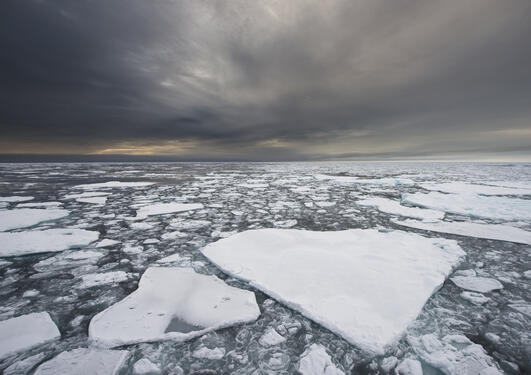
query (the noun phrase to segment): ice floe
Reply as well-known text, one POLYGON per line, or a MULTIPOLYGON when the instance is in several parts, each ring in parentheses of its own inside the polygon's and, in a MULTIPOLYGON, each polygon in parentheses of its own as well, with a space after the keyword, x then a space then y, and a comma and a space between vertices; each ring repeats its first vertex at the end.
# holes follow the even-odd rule
POLYGON ((252 285, 355 344, 369 351, 382 353, 386 346, 395 342, 419 313, 427 299, 442 285, 453 266, 457 265, 464 253, 454 240, 434 239, 399 231, 384 232, 357 229, 335 232, 318 232, 282 229, 262 229, 246 231, 208 245, 202 250, 203 254, 227 273, 247 281, 252 285))
POLYGON ((99 236, 99 232, 73 228, 68 228, 64 229, 52 229, 17 232, 10 232, 0 233, 0 242, 2 245, 0 248, 0 256, 4 257, 9 256, 17 256, 36 253, 62 251, 70 248, 85 246, 97 240, 99 236))
POLYGON ((9 210, 4 210, 0 212, 0 231, 4 231, 33 226, 42 222, 56 220, 65 217, 69 215, 69 211, 57 208, 43 209, 20 208, 9 210))
POLYGON ((266 332, 265 334, 260 337, 259 342, 262 346, 271 346, 278 345, 286 341, 286 338, 285 338, 281 335, 273 328, 269 328, 266 332))
POLYGON ((102 205, 106 203, 107 197, 105 196, 95 196, 97 197, 93 197, 77 198, 76 200, 77 202, 84 203, 95 204, 102 205))
POLYGON ((0 202, 7 202, 11 203, 18 202, 22 202, 32 200, 35 198, 32 196, 8 196, 6 197, 0 197, 0 202))
POLYGON ((144 219, 149 216, 167 214, 180 212, 192 210, 202 209, 203 205, 199 203, 182 203, 174 202, 172 203, 159 203, 141 207, 137 210, 137 214, 135 219, 144 219))
POLYGON ((475 217, 505 220, 510 221, 531 219, 531 200, 527 200, 516 198, 489 196, 484 196, 473 194, 447 194, 436 192, 425 193, 404 194, 402 200, 403 203, 434 209, 456 214, 460 214, 475 217))
POLYGON ((338 369, 331 359, 325 348, 317 344, 313 344, 309 347, 308 347, 302 355, 299 362, 298 371, 303 375, 344 375, 344 372, 338 369))
POLYGON ((357 184, 363 184, 386 185, 392 186, 405 185, 413 185, 416 183, 412 180, 407 178, 394 178, 390 177, 370 179, 364 179, 356 177, 347 176, 331 175, 318 174, 314 176, 317 180, 330 180, 334 182, 340 183, 357 184))
POLYGON ((409 207, 401 205, 400 202, 385 198, 377 197, 371 197, 356 202, 356 204, 366 206, 373 206, 378 208, 382 212, 397 215, 415 218, 423 220, 436 220, 444 218, 444 212, 428 209, 423 209, 415 207, 409 207))
POLYGON ((141 342, 168 340, 183 341, 210 331, 240 323, 254 321, 260 313, 254 293, 229 286, 216 277, 198 274, 190 269, 167 267, 152 267, 147 269, 141 279, 137 290, 121 301, 96 315, 90 322, 89 331, 90 339, 102 345, 110 347, 141 342))
POLYGON ((81 283, 79 286, 81 289, 116 283, 127 281, 131 276, 130 274, 123 271, 109 271, 111 272, 89 274, 81 276, 81 283))
POLYGON ((447 222, 443 221, 433 222, 424 222, 413 220, 391 220, 396 224, 412 228, 436 232, 453 234, 465 236, 489 239, 507 241, 526 244, 531 244, 531 232, 518 228, 507 225, 499 224, 490 224, 466 222, 447 222))
POLYGON ((57 327, 47 312, 40 312, 20 316, 2 321, 0 321, 0 359, 4 358, 22 351, 25 351, 37 346, 54 340, 60 338, 60 333, 57 327))
POLYGON ((63 352, 50 360, 45 362, 38 367, 33 375, 56 375, 60 374, 69 375, 117 375, 128 357, 128 351, 124 350, 106 350, 95 348, 79 348, 63 352))
POLYGON ((85 190, 110 189, 115 188, 138 188, 150 186, 154 184, 153 182, 134 182, 112 181, 107 181, 109 182, 101 183, 83 184, 74 186, 74 188, 85 190))
POLYGON ((475 276, 457 276, 449 278, 454 284, 463 289, 481 293, 486 293, 495 290, 502 289, 503 286, 498 280, 490 278, 475 276))
POLYGON ((457 193, 455 194, 469 193, 485 195, 531 195, 531 184, 527 187, 513 187, 493 186, 478 184, 474 184, 463 182, 449 182, 447 183, 426 183, 420 184, 421 187, 428 190, 438 191, 448 193, 457 193))

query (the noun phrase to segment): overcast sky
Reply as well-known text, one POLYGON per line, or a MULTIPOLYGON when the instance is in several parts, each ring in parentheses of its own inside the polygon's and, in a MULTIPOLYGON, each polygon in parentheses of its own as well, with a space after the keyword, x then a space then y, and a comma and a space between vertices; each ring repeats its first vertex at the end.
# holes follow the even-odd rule
POLYGON ((390 158, 531 160, 531 0, 454 0, 434 1, 384 0, 345 1, 277 0, 177 1, 161 0, 1 0, 0 11, 0 153, 162 155, 185 159, 298 160, 329 159, 385 159, 390 158))

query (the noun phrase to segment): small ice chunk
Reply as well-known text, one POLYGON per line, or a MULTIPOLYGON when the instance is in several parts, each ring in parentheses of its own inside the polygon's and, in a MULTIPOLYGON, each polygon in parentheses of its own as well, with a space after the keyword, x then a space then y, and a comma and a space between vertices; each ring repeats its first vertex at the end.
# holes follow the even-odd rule
POLYGON ((88 192, 73 194, 69 194, 64 196, 63 198, 66 199, 74 199, 92 197, 96 197, 109 195, 112 193, 108 192, 105 192, 92 191, 88 192))
POLYGON ((77 198, 76 201, 81 203, 85 203, 102 205, 106 203, 107 197, 103 196, 96 196, 98 197, 93 197, 77 198))
POLYGON ((167 214, 186 211, 193 210, 202 209, 203 205, 199 203, 182 203, 174 202, 172 203, 164 203, 154 204, 146 206, 141 207, 137 211, 137 215, 135 219, 144 219, 149 216, 167 214))
POLYGON ((110 247, 121 243, 121 241, 109 239, 103 239, 97 244, 96 245, 97 248, 101 248, 110 247))
POLYGON ((28 357, 23 360, 17 361, 12 364, 8 367, 4 369, 3 375, 23 375, 27 374, 38 364, 47 356, 43 353, 38 353, 38 354, 28 357))
POLYGON ((159 239, 155 238, 149 238, 143 241, 143 243, 144 245, 155 244, 159 243, 160 241, 159 239))
POLYGON ((53 229, 29 231, 0 233, 0 242, 2 245, 0 248, 0 256, 16 256, 46 252, 59 252, 70 248, 85 246, 97 240, 99 236, 99 232, 80 229, 70 229, 53 229))
POLYGON ((32 348, 54 340, 60 338, 60 333, 56 325, 47 312, 40 312, 20 316, 6 320, 0 322, 0 359, 2 359, 19 352, 28 350, 32 348))
POLYGON ((78 287, 82 289, 109 284, 122 282, 126 281, 130 278, 130 274, 123 271, 110 271, 112 272, 100 273, 88 274, 81 277, 82 282, 78 287))
POLYGON ((402 205, 398 202, 390 199, 378 197, 373 197, 365 199, 356 202, 356 204, 366 206, 373 206, 377 207, 379 211, 390 214, 404 216, 424 220, 436 220, 444 218, 444 212, 434 210, 417 208, 415 207, 407 207, 402 205))
POLYGON ((152 362, 147 358, 143 358, 135 362, 135 363, 133 367, 133 375, 156 375, 161 374, 161 371, 159 367, 152 362))
POLYGON ((210 349, 204 346, 202 346, 194 351, 192 355, 194 358, 203 359, 215 360, 219 360, 223 358, 225 354, 225 349, 223 348, 218 348, 210 349))
POLYGON ((495 279, 482 277, 464 276, 457 276, 449 278, 454 284, 463 289, 474 291, 474 292, 485 293, 495 290, 502 289, 503 285, 499 281, 495 279))
POLYGON ((372 229, 365 230, 357 229, 333 232, 319 232, 288 229, 260 229, 246 231, 208 245, 202 249, 203 254, 224 271, 235 277, 240 278, 344 338, 351 343, 371 352, 383 353, 386 346, 398 340, 408 326, 418 315, 427 299, 444 283, 446 277, 465 254, 455 241, 437 238, 428 238, 412 233, 398 231, 382 232, 372 229))
POLYGON ((508 306, 513 309, 531 318, 531 304, 523 301, 522 302, 518 302, 509 304, 508 306))
POLYGON ((42 222, 56 220, 65 217, 69 215, 69 211, 57 208, 43 209, 21 208, 16 208, 18 209, 6 210, 1 211, 0 218, 0 231, 4 231, 33 226, 42 222))
POLYGON ((467 300, 472 303, 476 305, 481 305, 489 301, 491 299, 487 297, 480 293, 465 291, 463 291, 460 295, 463 299, 467 300))
POLYGON ((90 339, 102 345, 110 347, 136 343, 168 340, 183 341, 223 327, 256 320, 260 313, 254 293, 229 286, 216 277, 197 274, 193 270, 174 267, 151 267, 146 270, 139 283, 138 289, 126 298, 96 315, 90 322, 89 331, 90 339), (197 327, 186 332, 166 330, 176 319, 183 323, 179 326, 197 327))
POLYGON ((260 337, 259 342, 262 346, 271 346, 278 345, 286 341, 286 338, 285 338, 278 333, 274 328, 270 328, 260 337))
POLYGON ((124 350, 107 350, 92 348, 80 348, 62 352, 60 354, 48 361, 40 365, 33 375, 56 375, 60 374, 91 375, 117 375, 128 357, 128 351, 124 350))
POLYGON ((131 228, 137 230, 149 230, 155 227, 154 226, 154 225, 149 223, 143 222, 134 222, 130 224, 130 226, 131 228))
POLYGON ((422 367, 420 362, 417 360, 410 358, 408 358, 404 360, 396 367, 395 372, 396 375, 423 375, 422 367))
POLYGON ((531 232, 518 228, 507 225, 499 224, 489 224, 465 222, 433 222, 427 223, 414 220, 406 220, 402 221, 396 220, 391 220, 396 224, 408 227, 436 232, 443 233, 447 233, 465 236, 498 240, 527 244, 531 244, 531 232))
POLYGON ((298 370, 302 375, 344 375, 344 372, 338 369, 332 361, 325 348, 317 344, 312 344, 302 355, 299 363, 298 370))
POLYGON ((387 357, 382 360, 381 365, 382 370, 386 373, 390 373, 392 371, 391 370, 395 368, 398 362, 398 361, 397 357, 393 356, 389 356, 391 357, 387 357))
POLYGON ((150 186, 154 184, 153 182, 131 182, 113 181, 109 181, 104 183, 97 183, 77 185, 73 187, 77 189, 88 190, 107 189, 118 188, 140 188, 150 186))

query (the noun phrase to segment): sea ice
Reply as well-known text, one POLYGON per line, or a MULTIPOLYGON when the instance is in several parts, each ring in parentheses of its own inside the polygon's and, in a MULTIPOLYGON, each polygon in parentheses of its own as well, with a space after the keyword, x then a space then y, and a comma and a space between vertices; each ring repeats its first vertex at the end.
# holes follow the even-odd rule
POLYGON ((135 363, 133 367, 133 375, 156 375, 161 374, 161 372, 160 368, 148 359, 147 358, 143 358, 135 362, 135 363))
POLYGON ((97 243, 96 246, 97 248, 101 248, 110 247, 121 243, 120 241, 116 240, 108 239, 106 238, 97 243))
POLYGON ((416 183, 412 180, 407 178, 395 178, 389 177, 383 178, 367 179, 363 179, 356 177, 318 174, 313 176, 318 180, 331 180, 338 183, 359 184, 364 184, 387 185, 391 186, 406 185, 413 185, 416 183))
POLYGON ((150 267, 145 272, 141 279, 137 290, 121 301, 96 315, 90 322, 89 337, 99 344, 110 347, 141 342, 149 342, 167 340, 183 341, 223 327, 256 320, 260 313, 254 293, 229 286, 216 277, 198 274, 190 269, 167 267, 150 267))
POLYGON ((136 188, 145 187, 155 184, 152 182, 131 182, 113 181, 109 181, 104 183, 97 183, 78 185, 74 186, 74 188, 85 190, 110 189, 115 188, 136 188))
POLYGON ((409 204, 443 211, 451 213, 465 215, 475 217, 497 219, 510 221, 519 220, 526 220, 531 219, 531 200, 527 200, 515 198, 492 196, 484 196, 473 194, 445 194, 437 192, 431 192, 427 194, 422 193, 406 194, 403 195, 402 202, 409 204))
POLYGON ((495 290, 502 289, 503 286, 498 280, 490 278, 473 276, 456 276, 449 279, 460 288, 476 292, 482 293, 486 293, 495 290))
POLYGON ((396 224, 408 227, 430 231, 443 233, 447 233, 465 236, 498 240, 527 244, 531 244, 531 232, 510 226, 501 224, 489 224, 465 222, 446 222, 442 221, 436 222, 424 222, 413 220, 406 220, 402 221, 396 220, 391 220, 396 224))
POLYGON ((144 206, 137 210, 137 215, 135 219, 144 219, 149 216, 166 214, 192 210, 202 209, 203 205, 199 203, 192 203, 188 204, 184 203, 172 202, 174 203, 165 203, 153 204, 148 206, 144 206))
POLYGON ((39 345, 52 341, 60 337, 60 333, 57 327, 47 312, 40 312, 20 316, 6 320, 0 322, 0 359, 2 359, 19 352, 28 350, 39 345))
POLYGON ((6 231, 8 230, 26 227, 33 226, 42 222, 56 220, 65 217, 69 215, 69 211, 57 208, 46 209, 18 208, 16 209, 0 211, 0 231, 6 231))
POLYGON ((8 202, 10 203, 27 201, 32 200, 35 198, 31 196, 8 196, 6 197, 0 197, 0 202, 8 202))
POLYGON ((383 353, 386 346, 395 342, 419 313, 427 299, 442 285, 453 266, 457 265, 464 253, 454 240, 426 238, 416 234, 397 231, 383 233, 373 229, 365 230, 357 229, 335 232, 318 232, 284 229, 261 229, 246 231, 208 245, 202 250, 203 254, 227 273, 247 281, 252 285, 341 336, 350 342, 372 352, 383 353))
POLYGON ((23 375, 27 374, 38 364, 47 357, 43 352, 28 357, 23 360, 17 361, 12 364, 8 367, 4 369, 3 375, 23 375))
POLYGON ((68 351, 65 351, 48 361, 40 365, 33 375, 56 375, 60 374, 91 375, 114 375, 118 374, 120 369, 125 362, 129 353, 125 350, 106 350, 94 348, 80 348, 68 351))
POLYGON ((111 272, 89 274, 81 276, 81 283, 78 287, 82 289, 109 284, 122 282, 126 281, 130 278, 130 274, 123 271, 109 271, 111 272))
POLYGON ((490 186, 486 185, 474 184, 463 182, 449 182, 447 183, 425 183, 420 185, 423 189, 451 193, 459 194, 468 193, 486 195, 531 195, 531 183, 527 188, 521 187, 520 188, 514 187, 490 186))
POLYGON ((199 359, 219 360, 223 358, 225 355, 225 349, 223 348, 218 348, 210 349, 204 346, 202 346, 194 351, 192 354, 193 357, 199 359))
POLYGON ((274 328, 270 328, 260 337, 259 342, 262 346, 271 346, 278 345, 286 341, 286 338, 285 338, 278 333, 274 328))
POLYGON ((369 198, 357 201, 356 204, 360 205, 377 207, 380 211, 391 214, 415 218, 423 220, 436 220, 444 218, 444 212, 434 210, 403 206, 399 202, 385 198, 376 197, 369 198))
POLYGON ((401 362, 395 369, 395 374, 398 375, 423 375, 422 367, 420 362, 418 360, 411 358, 407 358, 401 362))
POLYGON ((325 348, 317 344, 312 344, 302 355, 299 363, 298 370, 302 375, 344 375, 344 372, 338 369, 332 361, 325 348))
POLYGON ((106 203, 107 197, 103 196, 96 196, 98 197, 93 197, 77 198, 76 201, 81 203, 85 203, 102 205, 106 203))
POLYGON ((0 233, 0 242, 2 245, 0 248, 0 256, 4 257, 11 256, 17 256, 36 253, 49 252, 59 252, 71 248, 85 246, 98 239, 100 232, 71 228, 64 229, 53 229, 29 231, 0 233))

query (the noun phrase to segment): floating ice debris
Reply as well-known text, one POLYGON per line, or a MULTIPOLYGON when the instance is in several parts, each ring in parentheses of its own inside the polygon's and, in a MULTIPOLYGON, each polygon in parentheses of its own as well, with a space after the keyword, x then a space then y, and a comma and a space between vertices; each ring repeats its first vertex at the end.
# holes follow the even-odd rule
POLYGON ((515 310, 531 318, 531 304, 524 301, 519 301, 521 302, 517 302, 509 304, 508 306, 514 310, 515 310))
POLYGON ((416 183, 412 180, 407 178, 386 178, 366 179, 362 179, 357 177, 330 175, 318 174, 313 176, 318 180, 331 180, 338 183, 359 184, 364 184, 387 185, 391 186, 406 185, 413 185, 416 183))
POLYGON ((88 192, 72 194, 65 195, 63 198, 66 199, 74 199, 92 197, 106 196, 112 194, 109 192, 89 191, 88 192))
POLYGON ((126 281, 130 278, 130 274, 123 271, 110 271, 112 272, 100 273, 89 274, 81 276, 81 283, 78 287, 82 289, 85 288, 89 288, 108 284, 117 283, 126 281))
POLYGON ((96 315, 89 324, 89 337, 98 343, 110 347, 141 342, 147 342, 167 340, 183 341, 217 329, 256 320, 260 313, 254 293, 229 286, 216 277, 197 274, 193 270, 169 267, 151 267, 146 270, 139 283, 138 289, 123 300, 96 315))
POLYGON ((160 242, 160 240, 156 238, 149 238, 147 239, 142 242, 144 246, 145 245, 156 244, 160 242))
POLYGON ((95 204, 102 205, 106 203, 107 197, 103 196, 96 196, 98 197, 94 197, 78 198, 76 200, 77 202, 84 203, 95 204))
POLYGON ((483 347, 470 341, 466 336, 460 335, 447 335, 441 341, 433 334, 428 334, 420 337, 416 337, 408 336, 408 341, 419 356, 424 361, 448 375, 467 375, 469 374, 502 375, 492 358, 488 356, 483 347))
POLYGON ((463 289, 481 293, 486 293, 495 290, 502 289, 503 286, 498 280, 490 278, 469 276, 457 276, 449 278, 454 284, 463 289))
POLYGON ((436 220, 444 218, 444 212, 434 210, 403 206, 399 202, 385 198, 376 197, 369 198, 357 201, 355 204, 367 206, 375 206, 382 212, 397 215, 415 218, 423 220, 436 220))
POLYGON ((20 316, 6 320, 0 322, 0 360, 18 352, 25 351, 37 346, 54 340, 60 337, 60 333, 57 327, 47 312, 40 312, 20 316))
POLYGON ((0 202, 10 202, 8 203, 20 202, 32 200, 35 198, 32 196, 8 196, 6 197, 0 197, 0 202))
POLYGON ((17 256, 36 253, 49 252, 59 252, 70 248, 85 246, 97 240, 99 236, 99 232, 80 229, 68 228, 64 229, 53 229, 29 231, 0 233, 0 242, 2 245, 0 248, 0 256, 4 257, 9 256, 17 256))
POLYGON ((135 363, 133 367, 133 375, 156 375, 161 374, 161 371, 159 367, 146 358, 142 358, 136 362, 135 363))
POLYGON ((202 346, 194 351, 192 354, 193 357, 199 359, 219 360, 223 358, 225 355, 225 349, 223 348, 218 348, 210 349, 204 346, 202 346))
POLYGON ((68 351, 65 351, 48 361, 40 365, 33 375, 55 375, 62 374, 66 375, 70 374, 81 375, 115 375, 119 373, 120 369, 126 361, 129 353, 125 350, 107 350, 92 348, 80 348, 68 351))
POLYGON ((325 348, 317 344, 312 344, 302 355, 299 363, 298 370, 302 375, 344 375, 344 372, 338 369, 332 361, 325 348))
POLYGON ((42 272, 46 272, 52 270, 62 269, 67 268, 71 268, 86 264, 96 263, 99 259, 105 255, 102 253, 89 250, 81 250, 69 253, 62 253, 57 255, 40 261, 33 266, 37 271, 42 272))
POLYGON ((407 358, 404 360, 396 367, 395 372, 396 375, 423 375, 422 367, 420 362, 418 360, 411 358, 407 358))
POLYGON ((115 188, 138 188, 150 186, 154 184, 153 182, 131 182, 111 181, 107 181, 109 182, 101 183, 85 184, 74 186, 74 188, 85 190, 110 189, 115 188))
POLYGON ((527 200, 515 198, 491 196, 482 196, 474 194, 445 194, 437 192, 431 192, 427 194, 422 193, 408 194, 403 195, 402 202, 409 204, 443 211, 451 213, 483 218, 498 219, 510 221, 531 219, 531 200, 527 200))
POLYGON ((421 187, 427 190, 440 191, 440 192, 461 194, 468 193, 486 195, 531 195, 531 183, 526 187, 513 187, 493 186, 474 184, 463 182, 450 182, 448 183, 428 183, 420 184, 421 187))
POLYGON ((47 208, 51 207, 55 208, 63 206, 61 202, 50 201, 52 202, 37 202, 23 203, 17 204, 16 208, 47 208))
POLYGON ((176 229, 183 230, 194 230, 206 227, 211 225, 211 222, 206 220, 193 220, 182 218, 177 218, 170 221, 169 226, 176 229))
POLYGON ((8 230, 33 226, 42 222, 56 220, 65 217, 69 215, 69 211, 57 208, 45 209, 19 208, 9 210, 3 210, 0 214, 0 231, 6 231, 8 230))
POLYGON ((373 352, 382 353, 386 346, 395 342, 418 314, 426 301, 443 283, 453 266, 457 265, 464 253, 454 240, 426 238, 412 233, 396 231, 384 233, 372 229, 366 230, 357 229, 337 232, 319 232, 279 229, 262 229, 246 231, 208 245, 202 250, 203 254, 227 273, 247 281, 252 285, 341 336, 351 343, 373 352))
POLYGON ((514 242, 516 243, 531 244, 531 232, 518 228, 507 225, 499 224, 489 224, 465 222, 422 222, 414 220, 391 220, 396 224, 408 227, 413 228, 436 232, 453 234, 472 237, 514 242))
POLYGON ((491 299, 487 297, 480 293, 473 292, 467 291, 463 291, 460 295, 463 299, 467 300, 472 303, 476 305, 481 305, 489 301, 491 299))
POLYGON ((101 248, 110 247, 121 243, 121 241, 109 239, 104 239, 97 243, 96 246, 97 248, 101 248))
POLYGON ((270 328, 260 337, 259 342, 262 346, 272 346, 280 344, 286 341, 286 338, 285 338, 278 333, 274 328, 270 328))
POLYGON ((149 230, 154 228, 154 225, 149 223, 143 222, 134 222, 129 224, 132 229, 139 230, 149 230))
POLYGON ((153 204, 148 206, 144 206, 137 210, 137 215, 135 219, 144 219, 149 216, 166 214, 192 210, 202 209, 203 205, 199 203, 191 203, 187 204, 174 202, 175 203, 165 203, 153 204))
POLYGON ((23 360, 17 361, 12 364, 8 367, 4 369, 3 375, 23 375, 27 374, 38 364, 47 356, 43 353, 38 353, 38 354, 28 357, 23 360))

